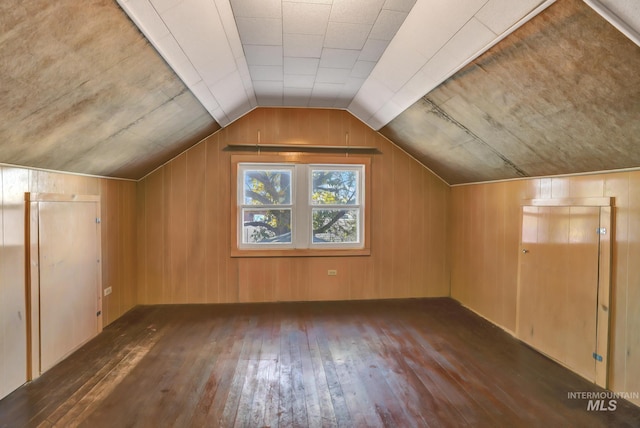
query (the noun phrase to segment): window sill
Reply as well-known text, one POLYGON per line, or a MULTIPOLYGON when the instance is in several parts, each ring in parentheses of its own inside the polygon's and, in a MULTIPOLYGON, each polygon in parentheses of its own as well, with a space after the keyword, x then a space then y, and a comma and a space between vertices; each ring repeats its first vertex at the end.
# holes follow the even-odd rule
POLYGON ((244 257, 299 257, 338 257, 361 256, 370 256, 371 252, 369 248, 364 248, 362 249, 303 249, 295 250, 297 249, 275 250, 271 249, 267 250, 249 250, 231 249, 231 257, 237 258, 244 257))

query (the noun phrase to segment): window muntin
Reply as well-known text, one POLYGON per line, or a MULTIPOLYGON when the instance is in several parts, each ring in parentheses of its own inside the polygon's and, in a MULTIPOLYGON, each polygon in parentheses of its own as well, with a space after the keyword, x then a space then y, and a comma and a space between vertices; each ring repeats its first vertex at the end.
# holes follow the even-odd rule
POLYGON ((354 164, 282 164, 260 163, 238 163, 237 195, 238 203, 238 235, 237 247, 242 250, 299 249, 364 249, 364 165, 354 164))

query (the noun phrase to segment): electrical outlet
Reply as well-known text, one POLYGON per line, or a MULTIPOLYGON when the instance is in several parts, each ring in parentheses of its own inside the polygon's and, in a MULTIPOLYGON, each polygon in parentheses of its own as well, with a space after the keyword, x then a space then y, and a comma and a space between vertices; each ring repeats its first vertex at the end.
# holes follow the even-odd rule
POLYGON ((104 289, 104 296, 107 296, 111 294, 112 292, 112 287, 108 287, 104 289))
POLYGON ((337 274, 337 270, 329 269, 328 272, 328 276, 336 276, 337 274))

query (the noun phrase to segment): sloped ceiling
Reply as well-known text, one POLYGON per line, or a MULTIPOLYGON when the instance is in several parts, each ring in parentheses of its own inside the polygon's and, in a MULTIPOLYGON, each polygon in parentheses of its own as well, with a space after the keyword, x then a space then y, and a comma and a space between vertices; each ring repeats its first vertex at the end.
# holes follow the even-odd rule
POLYGON ((127 17, 113 0, 88 1, 66 0, 3 0, 0 4, 0 162, 40 168, 137 179, 213 132, 220 127, 127 17))
POLYGON ((5 0, 0 5, 0 118, 0 163, 137 179, 206 136, 258 106, 297 106, 344 108, 391 139, 451 183, 640 166, 637 153, 639 105, 638 76, 640 48, 626 37, 639 39, 640 7, 635 0, 584 0, 607 13, 619 31, 579 0, 467 0, 459 3, 446 0, 116 0, 75 1, 5 0))
POLYGON ((468 0, 455 2, 444 0, 118 0, 119 3, 222 127, 256 106, 293 106, 346 108, 374 129, 378 129, 459 68, 551 4, 554 0, 468 0))
POLYGON ((602 171, 640 166, 640 48, 579 0, 564 0, 557 2, 507 38, 423 97, 382 129, 381 133, 405 149, 451 184, 523 177, 602 171))

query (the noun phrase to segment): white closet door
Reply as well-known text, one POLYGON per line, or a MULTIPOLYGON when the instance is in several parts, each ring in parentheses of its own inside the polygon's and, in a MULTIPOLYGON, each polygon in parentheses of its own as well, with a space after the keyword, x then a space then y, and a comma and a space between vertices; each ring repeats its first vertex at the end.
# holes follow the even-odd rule
POLYGON ((599 245, 600 207, 580 206, 545 207, 523 206, 522 253, 520 257, 519 302, 517 337, 591 381, 596 381, 596 361, 593 355, 596 351, 599 267, 599 245))
POLYGON ((40 372, 44 372, 93 337, 99 332, 99 298, 98 281, 100 269, 98 248, 99 244, 99 230, 96 220, 97 202, 59 202, 39 202, 39 222, 40 314, 40 372))

